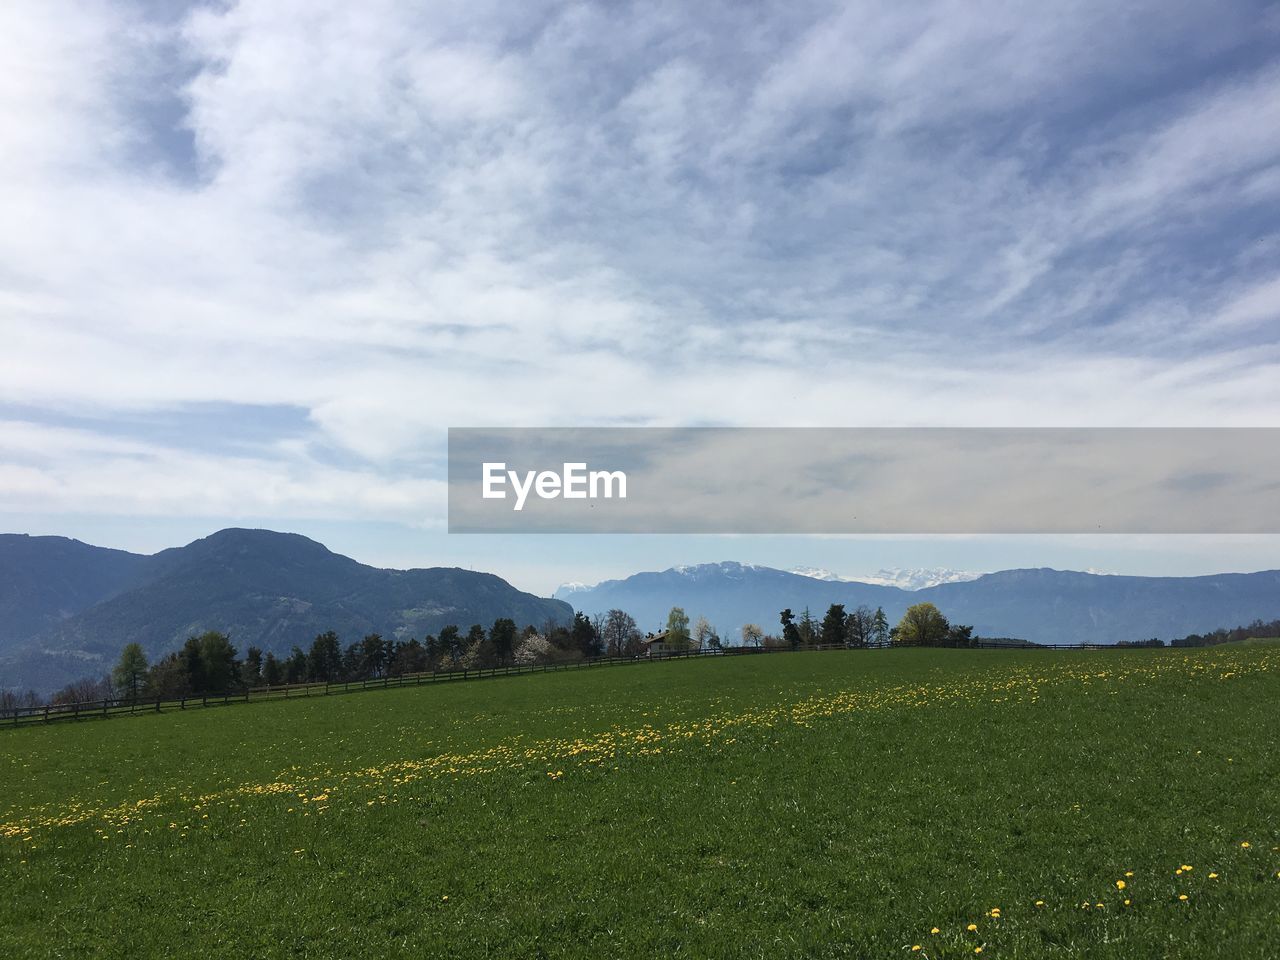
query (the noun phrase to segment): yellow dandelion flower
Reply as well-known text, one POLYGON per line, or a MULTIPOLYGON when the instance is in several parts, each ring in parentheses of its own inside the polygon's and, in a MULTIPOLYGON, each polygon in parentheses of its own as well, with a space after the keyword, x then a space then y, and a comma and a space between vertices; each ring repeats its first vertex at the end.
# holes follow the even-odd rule
POLYGON ((921 950, 921 946, 917 944, 918 945, 913 945, 911 948, 912 952, 918 952, 921 950))
POLYGON ((1188 900, 1188 896, 1185 894, 1180 894, 1178 898, 1180 902, 1181 901, 1184 901, 1188 900))
POLYGON ((930 931, 931 935, 936 935, 940 933, 940 929, 935 926, 930 931))
POLYGON ((1240 845, 1242 849, 1246 849, 1250 848, 1251 844, 1247 841, 1243 841, 1240 845))
POLYGON ((966 929, 970 932, 976 932, 978 928, 976 924, 970 923, 966 929))
POLYGON ((1124 890, 1127 885, 1125 880, 1118 880, 1114 883, 1118 890, 1124 890))
POLYGON ((1209 879, 1217 879, 1219 875, 1215 872, 1211 872, 1207 875, 1209 879))

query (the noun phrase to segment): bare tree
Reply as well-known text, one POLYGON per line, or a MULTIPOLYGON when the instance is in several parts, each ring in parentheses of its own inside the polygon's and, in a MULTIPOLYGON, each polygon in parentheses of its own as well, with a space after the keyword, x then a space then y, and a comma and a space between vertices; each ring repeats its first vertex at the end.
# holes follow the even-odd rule
POLYGON ((760 647, 763 642, 763 630, 759 625, 750 623, 742 626, 741 630, 742 644, 746 647, 760 647))
POLYGON ((600 634, 605 644, 606 651, 609 656, 634 656, 638 655, 643 637, 634 618, 620 609, 610 609, 605 616, 600 630, 600 634))
POLYGON ((699 650, 710 648, 719 648, 721 644, 719 635, 704 615, 699 617, 695 624, 693 634, 693 643, 695 648, 699 650))
POLYGON ((75 704, 113 698, 113 693, 109 677, 103 677, 99 679, 82 679, 69 684, 54 694, 50 699, 51 706, 75 704))
POLYGON ((875 614, 866 605, 860 605, 848 615, 846 623, 846 634, 849 645, 856 647, 866 647, 872 642, 875 632, 875 614))
POLYGON ((27 714, 35 711, 43 706, 43 700, 35 691, 30 689, 20 692, 16 690, 4 689, 0 691, 0 717, 11 717, 17 714, 27 714))

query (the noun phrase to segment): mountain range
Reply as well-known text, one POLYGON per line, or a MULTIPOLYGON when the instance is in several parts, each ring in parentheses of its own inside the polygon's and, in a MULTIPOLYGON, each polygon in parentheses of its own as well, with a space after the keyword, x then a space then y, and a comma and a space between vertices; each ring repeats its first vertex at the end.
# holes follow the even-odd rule
POLYGON ((187 637, 212 629, 228 633, 242 653, 250 645, 283 655, 295 644, 306 648, 318 633, 335 629, 346 643, 373 631, 398 640, 437 632, 445 625, 491 624, 498 617, 511 617, 521 626, 570 619, 573 608, 561 601, 534 597, 494 575, 453 568, 398 570, 368 567, 297 534, 229 528, 187 545, 147 556, 97 547, 66 538, 0 535, 0 686, 47 692, 75 679, 104 673, 127 642, 138 641, 153 659, 180 647, 187 637))
POLYGON ((893 568, 881 569, 874 574, 859 576, 843 576, 821 568, 807 567, 797 567, 787 572, 816 579, 834 582, 850 582, 894 586, 907 590, 917 590, 943 583, 975 580, 981 574, 944 568, 893 568))
POLYGON ((1280 570, 1192 577, 1138 577, 1039 569, 1009 570, 912 589, 888 584, 834 579, 733 562, 670 568, 555 593, 589 615, 616 607, 628 611, 646 631, 662 629, 671 606, 682 606, 690 616, 705 615, 727 639, 735 640, 741 624, 754 623, 773 633, 779 632, 779 611, 788 607, 798 615, 806 608, 819 620, 829 605, 882 607, 892 623, 913 603, 932 602, 952 621, 972 625, 980 636, 1020 638, 1045 643, 1109 643, 1158 637, 1165 640, 1213 629, 1280 617, 1280 570))
POLYGON ((808 568, 802 573, 733 562, 677 567, 589 585, 565 585, 549 600, 523 592, 495 575, 454 568, 386 569, 363 565, 299 534, 229 528, 184 546, 145 556, 63 538, 0 534, 0 686, 48 692, 75 679, 104 674, 127 642, 139 641, 152 659, 179 648, 187 637, 210 629, 228 633, 241 651, 252 645, 281 655, 332 628, 347 642, 372 632, 399 639, 510 617, 522 625, 569 620, 575 608, 590 615, 617 607, 634 615, 643 630, 661 630, 672 605, 708 618, 731 643, 744 623, 779 632, 778 613, 785 607, 820 619, 829 605, 882 607, 892 623, 913 603, 933 601, 951 621, 972 625, 981 636, 1020 638, 1049 644, 1173 638, 1280 616, 1280 571, 1189 577, 1134 577, 1042 569, 1008 570, 979 576, 956 571, 886 570, 858 582, 808 568))

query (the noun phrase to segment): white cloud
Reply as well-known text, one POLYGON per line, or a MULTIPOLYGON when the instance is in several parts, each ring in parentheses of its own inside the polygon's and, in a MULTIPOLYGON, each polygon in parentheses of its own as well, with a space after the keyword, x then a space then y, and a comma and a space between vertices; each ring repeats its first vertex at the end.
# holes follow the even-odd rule
POLYGON ((91 503, 103 511, 229 509, 237 499, 280 511, 402 517, 423 479, 403 472, 431 460, 447 425, 608 423, 873 424, 1273 424, 1280 409, 1272 324, 1275 279, 1232 218, 1276 212, 1280 78, 1248 58, 1223 75, 1221 63, 1259 38, 1247 12, 1142 5, 1117 20, 1113 6, 1080 2, 1046 10, 942 2, 908 7, 651 5, 620 9, 554 4, 358 4, 301 1, 206 7, 164 24, 125 4, 50 4, 0 11, 0 204, 11 227, 0 234, 0 403, 98 418, 97 435, 115 443, 120 412, 210 404, 289 404, 309 411, 316 434, 246 462, 151 444, 139 459, 48 431, 42 496, 27 464, 0 476, 0 497, 16 509, 91 503), (181 112, 181 129, 167 131, 146 113, 158 95, 181 112), (338 469, 309 459, 318 445, 334 446, 357 465, 338 469), (250 479, 199 484, 188 476, 219 464, 250 479), (1218 339, 1195 334, 1212 319, 1218 339))
POLYGON ((227 517, 268 516, 291 519, 312 518, 392 520, 408 524, 430 522, 444 513, 446 493, 442 480, 417 476, 389 478, 366 468, 341 469, 319 463, 302 452, 289 459, 235 454, 208 454, 150 444, 107 439, 91 431, 0 421, 0 511, 35 513, 95 513, 146 516, 179 516, 198 514, 227 517))
POLYGON ((1233 297, 1225 304, 1214 318, 1214 326, 1233 328, 1254 326, 1264 323, 1275 324, 1280 321, 1280 277, 1275 277, 1256 285, 1233 297))

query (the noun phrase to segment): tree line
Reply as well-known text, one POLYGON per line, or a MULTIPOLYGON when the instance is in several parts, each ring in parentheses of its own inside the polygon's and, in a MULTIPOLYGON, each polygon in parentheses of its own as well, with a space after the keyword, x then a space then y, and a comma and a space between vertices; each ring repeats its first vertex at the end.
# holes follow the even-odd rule
POLYGON ((909 607, 897 624, 891 628, 882 607, 873 611, 863 604, 848 612, 843 604, 831 604, 821 621, 814 621, 807 607, 798 620, 789 608, 780 612, 783 644, 793 647, 813 643, 861 648, 877 646, 971 646, 978 641, 971 626, 952 624, 933 603, 923 602, 909 607))
MULTIPOLYGON (((253 687, 315 682, 363 681, 426 672, 565 662, 602 657, 637 657, 646 653, 646 643, 658 638, 641 632, 633 616, 614 608, 591 618, 578 611, 568 624, 552 622, 518 629, 512 618, 499 618, 487 629, 475 623, 464 633, 457 625, 447 625, 435 635, 396 641, 373 632, 344 646, 334 630, 317 635, 307 650, 296 645, 283 657, 250 645, 241 658, 229 635, 213 630, 188 638, 182 647, 151 664, 140 643, 127 643, 109 676, 70 683, 47 700, 52 705, 108 699, 175 698, 240 692, 253 687)), ((780 633, 766 634, 757 623, 741 626, 742 646, 791 649, 816 645, 856 647, 915 646, 970 647, 980 642, 970 626, 951 623, 933 603, 913 604, 892 628, 884 611, 862 605, 849 612, 843 604, 831 604, 820 621, 807 608, 798 616, 789 608, 779 612, 780 633)), ((725 645, 717 629, 702 615, 693 621, 681 607, 672 607, 662 639, 666 650, 717 650, 725 645)), ((1248 624, 1170 640, 1170 647, 1202 647, 1260 637, 1280 637, 1280 619, 1248 624)), ((0 712, 43 706, 45 701, 34 693, 0 689, 0 712)), ((1118 642, 1117 647, 1163 647, 1165 642, 1155 639, 1118 642)))
MULTIPOLYGON (((567 625, 549 621, 540 629, 529 625, 520 630, 511 618, 497 618, 489 628, 474 623, 465 633, 456 625, 447 625, 435 635, 396 641, 373 632, 344 646, 335 630, 318 633, 307 650, 296 645, 283 657, 250 645, 241 657, 228 634, 213 630, 188 638, 182 647, 151 663, 140 643, 127 643, 109 677, 70 685, 51 699, 52 704, 110 698, 131 699, 218 695, 259 687, 318 682, 356 682, 428 672, 565 662, 602 657, 634 657, 644 654, 647 637, 630 614, 614 609, 591 618, 578 611, 567 625)), ((861 606, 847 614, 843 605, 833 603, 820 623, 806 612, 797 620, 789 609, 781 612, 782 638, 767 638, 752 625, 743 628, 744 639, 762 645, 775 639, 782 645, 831 644, 848 646, 970 644, 972 628, 952 626, 933 604, 921 603, 910 608, 896 627, 890 628, 883 610, 861 606)), ((688 616, 677 606, 668 618, 667 648, 719 649, 723 644, 719 634, 703 616, 691 626, 688 616)))
POLYGON ((643 654, 645 637, 631 614, 614 609, 592 617, 577 612, 569 623, 548 621, 539 628, 529 624, 520 629, 511 618, 499 618, 488 628, 476 623, 465 629, 448 624, 436 635, 398 640, 371 633, 345 646, 334 630, 318 634, 306 650, 296 645, 283 656, 251 645, 241 655, 226 632, 209 631, 188 638, 180 649, 151 662, 140 643, 126 644, 114 668, 105 676, 77 680, 45 699, 34 693, 0 688, 0 712, 107 699, 174 698, 242 692, 248 688, 312 682, 361 681, 428 672, 568 662, 605 656, 632 657, 643 654))
MULTIPOLYGON (((1167 646, 1174 648, 1193 648, 1213 646, 1226 643, 1240 642, 1254 638, 1280 638, 1280 619, 1265 622, 1259 618, 1247 625, 1243 625, 1232 628, 1220 628, 1204 634, 1193 633, 1183 637, 1170 639, 1167 646)), ((1167 644, 1163 640, 1154 637, 1146 640, 1121 640, 1116 643, 1116 647, 1133 648, 1163 648, 1167 644)))
MULTIPOLYGON (((934 604, 926 602, 910 606, 897 625, 891 627, 883 609, 861 605, 849 612, 844 604, 831 604, 821 620, 815 619, 807 608, 798 616, 789 608, 780 612, 780 634, 766 634, 758 624, 746 624, 741 627, 741 645, 748 647, 793 648, 816 645, 853 647, 914 646, 972 646, 978 641, 971 626, 951 624, 934 604)), ((668 616, 665 633, 661 637, 667 650, 721 648, 722 640, 715 628, 701 615, 693 624, 683 607, 673 607, 668 616)))
MULTIPOLYGON (((488 628, 474 623, 465 632, 456 625, 446 625, 436 635, 398 640, 372 633, 345 645, 335 631, 320 632, 306 649, 296 645, 281 657, 252 644, 241 654, 226 633, 211 630, 188 638, 180 649, 151 662, 140 643, 127 643, 109 675, 76 681, 56 692, 46 702, 55 705, 111 699, 175 698, 233 693, 256 687, 315 682, 365 681, 417 673, 574 661, 609 655, 629 655, 637 651, 643 638, 630 615, 616 609, 591 619, 578 612, 568 624, 549 621, 540 628, 529 625, 519 629, 512 618, 499 618, 488 628)), ((0 711, 41 707, 45 701, 33 692, 0 691, 0 711)))
MULTIPOLYGON (((590 618, 579 611, 567 624, 553 621, 519 628, 511 618, 499 618, 488 628, 476 623, 465 630, 456 625, 446 625, 436 635, 398 640, 372 633, 344 645, 336 631, 320 632, 306 649, 296 645, 283 656, 251 644, 242 655, 225 632, 209 631, 188 638, 180 649, 151 662, 140 643, 127 643, 109 675, 72 682, 48 698, 49 705, 116 699, 175 698, 233 693, 257 687, 317 682, 355 682, 429 672, 568 662, 603 657, 633 657, 642 655, 646 638, 631 615, 616 608, 590 618)), ((32 692, 0 691, 0 711, 35 708, 47 702, 32 692)))
POLYGON ((1239 642, 1254 638, 1280 638, 1280 619, 1269 621, 1255 619, 1252 623, 1231 628, 1221 628, 1205 634, 1192 633, 1184 637, 1171 640, 1170 647, 1193 647, 1212 646, 1224 643, 1239 642))
POLYGON ((295 645, 284 657, 251 645, 241 660, 226 634, 210 632, 188 639, 181 650, 169 654, 149 667, 140 644, 127 645, 111 677, 116 690, 123 696, 172 696, 215 694, 255 687, 303 683, 364 681, 435 671, 565 661, 600 656, 604 651, 601 626, 579 612, 568 625, 547 623, 541 630, 529 625, 520 630, 512 618, 497 618, 489 628, 474 623, 465 632, 456 625, 446 625, 435 635, 396 641, 373 632, 344 646, 337 633, 331 630, 317 635, 307 650, 295 645))

